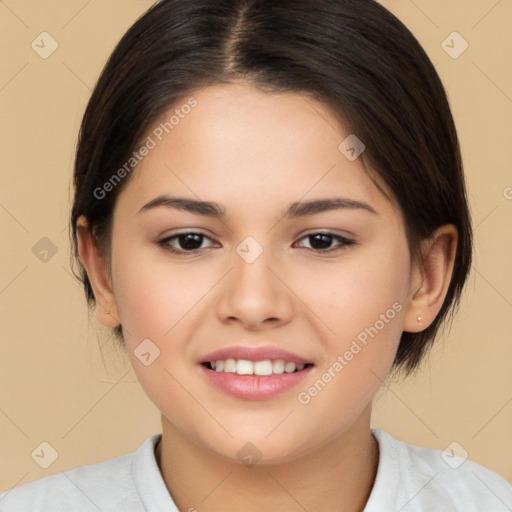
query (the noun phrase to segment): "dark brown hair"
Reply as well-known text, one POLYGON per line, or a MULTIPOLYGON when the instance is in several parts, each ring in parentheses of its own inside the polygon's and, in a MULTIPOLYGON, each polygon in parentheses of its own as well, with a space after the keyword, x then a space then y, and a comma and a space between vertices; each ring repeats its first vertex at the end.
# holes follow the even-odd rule
MULTIPOLYGON (((117 196, 130 178, 130 173, 107 194, 97 192, 129 158, 155 119, 190 92, 211 84, 242 80, 269 92, 299 92, 326 104, 365 145, 366 149, 361 157, 366 169, 391 190, 403 213, 411 257, 419 257, 419 244, 443 224, 453 223, 458 231, 458 245, 452 279, 440 312, 429 327, 418 333, 403 332, 393 367, 410 373, 416 368, 433 341, 442 323, 457 308, 472 260, 472 233, 458 139, 445 91, 432 63, 413 35, 394 15, 373 0, 161 0, 137 20, 118 43, 101 74, 86 109, 80 131, 74 171, 74 200, 70 222, 73 261, 79 265, 77 277, 83 283, 89 306, 96 304, 92 289, 78 254, 76 223, 80 215, 86 216, 102 254, 109 260, 113 211, 117 196)), ((122 329, 121 325, 115 329, 116 338, 122 343, 122 329)))

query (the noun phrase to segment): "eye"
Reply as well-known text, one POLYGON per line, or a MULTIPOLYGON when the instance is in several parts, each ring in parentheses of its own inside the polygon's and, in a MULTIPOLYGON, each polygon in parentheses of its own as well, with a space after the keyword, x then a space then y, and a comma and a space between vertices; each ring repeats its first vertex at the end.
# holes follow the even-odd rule
POLYGON ((197 232, 181 232, 156 242, 166 250, 177 253, 192 253, 201 251, 209 247, 201 247, 204 240, 213 240, 204 234, 197 232), (177 244, 179 248, 175 248, 177 244))
POLYGON ((315 252, 332 252, 345 249, 350 246, 355 244, 355 241, 342 236, 327 232, 318 232, 314 233, 311 233, 302 238, 301 240, 309 239, 310 247, 315 252), (338 241, 339 245, 330 248, 332 241, 338 241))
MULTIPOLYGON (((209 236, 199 232, 180 232, 156 242, 166 250, 174 253, 185 254, 191 254, 202 251, 212 246, 203 247, 203 241, 208 240, 213 241, 209 236)), ((355 241, 342 236, 327 232, 310 233, 299 240, 308 240, 311 247, 305 247, 319 253, 332 252, 344 249, 356 243, 355 241), (331 247, 332 241, 337 241, 338 245, 331 247)))

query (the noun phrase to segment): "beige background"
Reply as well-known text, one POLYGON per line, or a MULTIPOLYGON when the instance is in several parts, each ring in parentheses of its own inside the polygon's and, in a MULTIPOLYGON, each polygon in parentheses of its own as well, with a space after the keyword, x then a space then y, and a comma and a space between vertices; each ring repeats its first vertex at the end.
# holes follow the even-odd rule
MULTIPOLYGON (((1 327, 0 392, 0 491, 77 466, 96 462, 134 451, 147 436, 160 431, 159 413, 141 389, 128 363, 123 366, 122 357, 103 365, 97 338, 106 334, 88 313, 82 290, 70 274, 67 224, 74 147, 81 117, 91 90, 108 55, 129 25, 154 2, 147 0, 0 0, 0 32, 2 36, 2 65, 0 79, 2 186, 0 192, 0 220, 2 243, 0 278, 1 327), (44 60, 30 45, 45 30, 59 43, 56 51, 44 60), (59 457, 45 470, 30 457, 45 440, 55 449, 59 457), (34 246, 46 236, 58 251, 42 262, 33 252, 34 246)), ((460 135, 475 226, 476 259, 463 302, 450 334, 441 339, 417 376, 382 389, 376 402, 372 424, 409 443, 443 449, 456 440, 469 454, 469 458, 490 468, 512 481, 512 336, 511 220, 512 102, 511 48, 512 4, 509 0, 389 0, 382 2, 410 28, 428 52, 446 86, 460 135), (455 30, 470 44, 467 50, 455 60, 440 45, 455 30)))

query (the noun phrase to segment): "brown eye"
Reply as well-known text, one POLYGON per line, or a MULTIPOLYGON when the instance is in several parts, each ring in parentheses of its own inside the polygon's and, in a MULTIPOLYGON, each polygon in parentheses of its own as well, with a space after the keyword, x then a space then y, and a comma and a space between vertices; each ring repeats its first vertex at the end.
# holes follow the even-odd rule
POLYGON ((356 241, 331 233, 316 232, 318 233, 311 233, 302 238, 301 240, 308 239, 310 246, 309 248, 316 252, 328 252, 345 249, 347 247, 355 244, 356 241), (337 241, 338 245, 334 247, 330 247, 333 241, 337 241))
POLYGON ((191 253, 201 251, 209 247, 202 247, 203 241, 212 239, 201 233, 195 232, 182 232, 163 239, 158 242, 158 244, 168 251, 179 253, 191 253))

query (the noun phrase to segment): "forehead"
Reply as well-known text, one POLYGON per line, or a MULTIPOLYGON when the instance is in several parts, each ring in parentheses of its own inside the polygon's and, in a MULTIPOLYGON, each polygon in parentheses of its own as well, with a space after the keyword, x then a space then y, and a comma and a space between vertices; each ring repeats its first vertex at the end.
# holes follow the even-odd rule
POLYGON ((144 137, 150 137, 152 148, 137 166, 130 182, 119 198, 128 196, 133 206, 164 193, 194 197, 229 205, 247 210, 259 202, 270 208, 301 199, 341 194, 356 200, 362 199, 383 205, 387 200, 364 171, 360 159, 350 161, 338 147, 350 134, 326 106, 300 93, 266 93, 245 83, 210 86, 191 93, 173 105, 154 122, 144 137))

